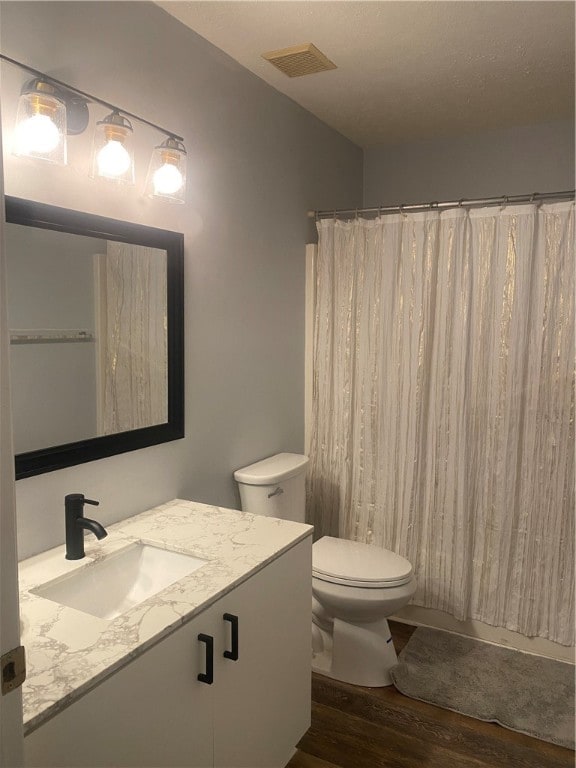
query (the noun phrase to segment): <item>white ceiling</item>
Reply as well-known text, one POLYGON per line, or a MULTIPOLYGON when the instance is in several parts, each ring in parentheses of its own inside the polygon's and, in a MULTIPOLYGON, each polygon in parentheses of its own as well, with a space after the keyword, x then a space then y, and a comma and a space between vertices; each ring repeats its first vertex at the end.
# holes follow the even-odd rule
POLYGON ((378 0, 369 2, 318 0, 186 1, 162 1, 157 4, 239 62, 248 69, 360 146, 482 131, 505 126, 568 118, 574 113, 574 3, 542 1, 428 0, 378 0), (312 42, 338 66, 337 70, 291 79, 260 57, 266 51, 312 42))

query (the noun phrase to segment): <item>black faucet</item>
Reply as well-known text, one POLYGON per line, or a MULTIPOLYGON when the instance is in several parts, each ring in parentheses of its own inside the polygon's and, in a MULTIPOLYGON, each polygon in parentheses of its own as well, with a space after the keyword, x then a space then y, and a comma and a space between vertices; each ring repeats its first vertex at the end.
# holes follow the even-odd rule
POLYGON ((100 540, 107 536, 107 532, 101 524, 96 521, 84 517, 84 504, 99 505, 98 501, 86 499, 83 494, 67 494, 65 498, 66 551, 66 559, 74 560, 83 558, 85 556, 84 545, 84 530, 89 529, 100 540))

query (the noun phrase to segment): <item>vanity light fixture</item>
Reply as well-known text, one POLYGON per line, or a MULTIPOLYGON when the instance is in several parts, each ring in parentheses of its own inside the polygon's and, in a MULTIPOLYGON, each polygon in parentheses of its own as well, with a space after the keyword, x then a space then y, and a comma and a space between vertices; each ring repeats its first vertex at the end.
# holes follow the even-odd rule
POLYGON ((154 149, 151 157, 146 186, 146 194, 151 197, 160 198, 170 202, 181 203, 185 202, 186 176, 186 151, 184 145, 174 137, 170 137, 154 149))
POLYGON ((88 103, 96 103, 112 111, 96 124, 90 173, 92 178, 103 178, 125 184, 134 184, 134 156, 132 146, 133 129, 132 121, 138 121, 164 134, 167 138, 153 150, 144 192, 152 198, 181 203, 185 202, 186 176, 186 152, 182 137, 147 120, 54 78, 0 53, 0 60, 14 65, 34 75, 34 79, 25 84, 22 90, 18 107, 14 154, 43 160, 63 165, 67 164, 67 135, 82 133, 87 127, 89 120, 88 103))
POLYGON ((82 133, 88 124, 89 116, 86 99, 65 87, 55 84, 46 77, 42 76, 29 81, 23 86, 19 100, 16 124, 14 154, 44 160, 49 162, 63 165, 67 164, 67 136, 82 133))
POLYGON ((35 79, 26 84, 23 88, 19 99, 15 135, 15 146, 14 151, 16 155, 36 158, 59 164, 66 165, 66 136, 67 132, 66 105, 54 86, 41 79, 35 79))
POLYGON ((131 122, 115 109, 111 114, 96 124, 94 139, 92 167, 92 177, 98 177, 121 183, 134 184, 134 166, 132 144, 132 138, 133 130, 131 122))

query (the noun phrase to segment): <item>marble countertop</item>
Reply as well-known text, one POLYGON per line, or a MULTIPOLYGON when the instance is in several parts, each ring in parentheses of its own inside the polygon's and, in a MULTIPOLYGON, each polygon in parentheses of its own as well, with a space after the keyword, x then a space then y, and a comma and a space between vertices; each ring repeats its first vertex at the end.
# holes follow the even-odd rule
POLYGON ((64 547, 60 546, 22 562, 19 569, 22 642, 26 647, 27 679, 23 686, 24 732, 29 733, 129 661, 166 636, 312 532, 312 526, 176 499, 108 527, 108 537, 99 542, 91 536, 86 539, 84 560, 66 561, 64 547), (85 567, 135 542, 140 542, 202 558, 208 561, 204 566, 113 620, 101 619, 33 594, 30 589, 85 567))

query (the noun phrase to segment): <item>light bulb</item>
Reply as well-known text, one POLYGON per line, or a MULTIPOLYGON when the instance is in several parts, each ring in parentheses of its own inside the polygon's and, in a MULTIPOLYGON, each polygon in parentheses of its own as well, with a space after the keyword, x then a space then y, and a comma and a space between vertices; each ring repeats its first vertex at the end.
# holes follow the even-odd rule
POLYGON ((153 175, 154 190, 155 194, 166 195, 170 195, 175 193, 182 187, 183 181, 183 176, 179 169, 172 163, 164 163, 161 167, 156 170, 153 175))
POLYGON ((49 116, 40 114, 36 114, 22 121, 17 128, 17 143, 19 153, 27 155, 34 153, 48 154, 54 150, 58 145, 60 140, 60 133, 57 126, 49 116))
POLYGON ((102 176, 113 177, 123 176, 128 170, 131 164, 131 158, 129 153, 119 140, 109 140, 99 152, 97 158, 98 174, 102 176))
POLYGON ((181 140, 169 136, 162 144, 154 148, 151 158, 145 188, 145 195, 161 199, 167 202, 180 203, 185 203, 186 175, 186 150, 181 140))

